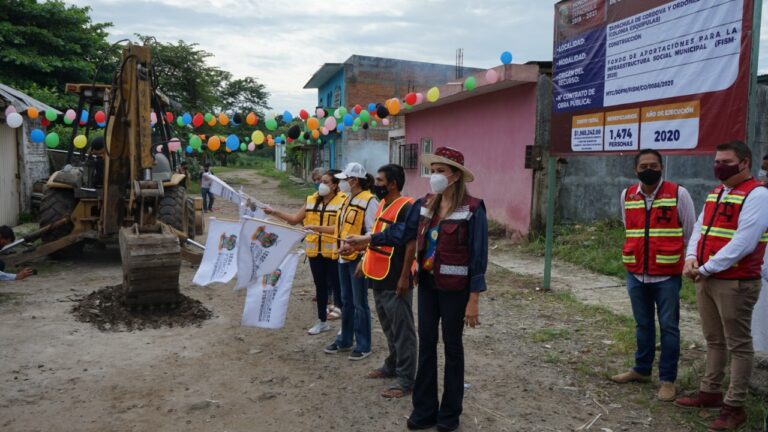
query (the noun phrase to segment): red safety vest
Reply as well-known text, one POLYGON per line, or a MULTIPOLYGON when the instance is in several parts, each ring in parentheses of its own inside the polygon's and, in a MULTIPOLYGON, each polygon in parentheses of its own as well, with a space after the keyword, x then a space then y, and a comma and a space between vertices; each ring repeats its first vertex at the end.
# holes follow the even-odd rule
POLYGON ((656 194, 650 209, 646 208, 645 196, 641 194, 641 185, 634 185, 627 188, 624 203, 624 210, 626 230, 626 237, 622 253, 622 260, 629 273, 646 274, 656 276, 679 276, 682 272, 684 264, 684 241, 683 230, 678 213, 678 185, 672 182, 663 181, 656 194))
MULTIPOLYGON (((478 208, 484 205, 483 201, 467 195, 463 204, 439 222, 439 227, 433 267, 436 289, 447 291, 460 291, 468 288, 470 283, 469 272, 470 253, 468 240, 469 232, 469 221, 474 215, 478 208)), ((431 225, 434 216, 426 205, 432 197, 431 193, 424 198, 417 234, 417 256, 419 260, 423 259, 426 250, 427 242, 426 237, 431 225)))
MULTIPOLYGON (((718 186, 710 192, 705 203, 701 235, 697 248, 697 256, 699 265, 703 265, 730 241, 738 228, 738 221, 743 204, 748 195, 755 189, 764 186, 759 182, 751 178, 739 184, 730 191, 727 196, 723 197, 724 189, 722 185, 718 186)), ((761 278, 761 269, 766 246, 768 242, 768 231, 761 236, 755 249, 730 268, 711 276, 718 279, 747 280, 756 280, 761 278)))
MULTIPOLYGON (((366 253, 363 258, 362 271, 366 277, 376 280, 383 280, 389 273, 391 266, 391 262, 395 247, 388 246, 369 246, 366 253)), ((372 234, 380 233, 396 222, 399 214, 406 204, 414 202, 413 198, 401 196, 387 206, 385 200, 381 200, 378 207, 374 224, 372 230, 372 234)))

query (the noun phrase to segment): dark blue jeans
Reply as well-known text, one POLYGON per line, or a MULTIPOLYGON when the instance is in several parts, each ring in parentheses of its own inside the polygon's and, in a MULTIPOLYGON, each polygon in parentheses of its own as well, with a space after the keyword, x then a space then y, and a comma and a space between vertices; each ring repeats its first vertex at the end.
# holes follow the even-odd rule
POLYGON ((460 291, 441 291, 436 288, 433 276, 422 272, 419 277, 418 298, 418 365, 412 398, 413 410, 409 418, 417 424, 425 426, 436 423, 449 428, 458 427, 463 407, 464 379, 464 365, 463 335, 465 311, 469 296, 468 290, 460 291), (445 358, 442 399, 438 401, 438 362, 437 347, 440 334, 441 329, 445 358))
POLYGON ((213 193, 211 193, 209 188, 201 188, 201 193, 203 200, 203 210, 206 211, 212 211, 212 209, 214 201, 214 197, 213 193))
POLYGON ((635 371, 646 376, 651 374, 655 353, 656 336, 655 327, 655 317, 658 312, 661 341, 661 353, 659 361, 659 380, 673 382, 677 379, 678 363, 680 352, 680 335, 679 326, 680 308, 679 293, 682 283, 680 275, 660 282, 654 283, 643 283, 631 274, 627 274, 627 287, 636 324, 636 336, 637 348, 635 356, 635 371))
POLYGON ((339 285, 338 261, 333 259, 318 256, 309 258, 309 263, 315 286, 317 311, 318 319, 324 323, 327 319, 327 306, 330 293, 339 285))
POLYGON ((355 343, 354 352, 371 352, 371 314, 368 302, 368 284, 364 277, 354 277, 355 271, 360 259, 354 261, 339 263, 339 279, 341 290, 342 307, 341 328, 341 333, 336 340, 337 345, 344 348, 349 347, 355 343))

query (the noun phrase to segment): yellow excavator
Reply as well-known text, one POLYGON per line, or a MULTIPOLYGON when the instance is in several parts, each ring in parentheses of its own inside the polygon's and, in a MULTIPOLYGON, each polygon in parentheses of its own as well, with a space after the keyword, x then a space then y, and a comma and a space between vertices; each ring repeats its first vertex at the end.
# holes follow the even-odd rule
MULTIPOLYGON (((79 255, 85 242, 118 237, 122 259, 124 299, 127 306, 176 304, 179 299, 179 283, 180 261, 182 257, 194 263, 200 263, 202 245, 193 241, 196 231, 202 233, 202 216, 196 212, 193 200, 186 195, 184 174, 177 173, 172 169, 177 161, 177 155, 168 149, 171 128, 165 114, 169 100, 158 90, 152 66, 150 47, 129 43, 123 50, 121 63, 112 85, 88 84, 67 84, 67 91, 79 95, 78 114, 87 106, 90 114, 95 106, 103 106, 106 114, 106 126, 103 143, 98 150, 95 145, 76 153, 70 145, 65 166, 51 175, 47 182, 40 206, 40 229, 19 241, 27 243, 41 238, 43 244, 3 257, 7 264, 15 265, 51 254, 57 257, 79 255), (154 110, 157 121, 153 129, 150 121, 154 110)), ((73 138, 78 132, 78 120, 73 123, 73 138)), ((91 121, 85 121, 86 135, 91 121)))

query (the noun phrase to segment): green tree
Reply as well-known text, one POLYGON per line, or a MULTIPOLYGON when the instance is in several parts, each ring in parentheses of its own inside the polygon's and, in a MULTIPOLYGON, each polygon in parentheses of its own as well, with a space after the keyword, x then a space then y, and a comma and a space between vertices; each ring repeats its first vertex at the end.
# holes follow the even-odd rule
POLYGON ((89 82, 95 79, 100 82, 110 82, 117 62, 118 49, 110 48, 106 31, 112 23, 93 23, 89 15, 90 8, 67 5, 61 1, 11 0, 0 0, 0 81, 27 93, 51 105, 59 107, 74 104, 75 97, 64 93, 65 84, 89 82), (96 76, 98 63, 105 62, 96 76))
POLYGON ((264 85, 259 83, 252 77, 247 77, 242 79, 231 80, 225 81, 219 90, 220 99, 222 108, 227 109, 234 110, 241 113, 254 112, 261 118, 265 117, 263 113, 271 108, 268 103, 269 94, 264 85))

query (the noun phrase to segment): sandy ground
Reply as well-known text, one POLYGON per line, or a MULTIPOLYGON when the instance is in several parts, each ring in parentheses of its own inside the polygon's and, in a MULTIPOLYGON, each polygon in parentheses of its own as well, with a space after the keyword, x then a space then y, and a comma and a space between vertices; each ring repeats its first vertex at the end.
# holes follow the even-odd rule
MULTIPOLYGON (((198 327, 105 333, 74 319, 70 312, 74 298, 121 281, 119 250, 111 245, 104 250, 88 250, 82 260, 39 263, 40 275, 22 282, 1 284, 0 323, 0 430, 15 431, 402 431, 410 408, 410 399, 387 400, 378 395, 387 383, 363 378, 386 357, 384 337, 374 313, 373 355, 365 361, 352 362, 342 355, 327 355, 321 350, 339 330, 309 337, 305 330, 315 322, 314 290, 306 262, 299 267, 285 327, 278 332, 240 327, 244 293, 232 291, 232 284, 203 288, 190 284, 195 270, 184 263, 181 276, 182 293, 202 301, 215 315, 198 327)), ((538 300, 532 282, 490 274, 490 290, 481 298, 481 327, 465 331, 467 389, 461 431, 572 431, 600 416, 590 430, 685 430, 674 417, 651 416, 649 407, 656 404, 653 385, 634 387, 615 386, 603 380, 578 377, 572 364, 546 361, 552 348, 572 359, 592 344, 600 345, 600 328, 593 334, 580 335, 555 347, 530 340, 532 330, 569 325, 557 310, 538 300)), ((246 171, 235 176, 246 183, 244 190, 277 207, 296 209, 302 202, 279 195, 276 183, 246 171)), ((235 217, 235 206, 218 201, 216 215, 235 217)))

